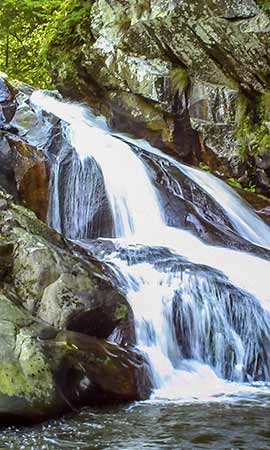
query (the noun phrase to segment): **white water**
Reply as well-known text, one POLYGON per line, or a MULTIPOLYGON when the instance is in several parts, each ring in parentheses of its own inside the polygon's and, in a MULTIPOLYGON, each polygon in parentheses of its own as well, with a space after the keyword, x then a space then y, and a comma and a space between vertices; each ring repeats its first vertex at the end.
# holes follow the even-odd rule
MULTIPOLYGON (((120 274, 135 315, 138 347, 148 355, 153 369, 157 398, 186 399, 198 398, 202 400, 252 388, 222 380, 225 362, 224 351, 229 344, 233 350, 233 367, 231 379, 242 382, 244 369, 248 366, 248 359, 257 348, 262 330, 269 340, 270 332, 265 317, 266 313, 257 305, 257 301, 265 310, 269 309, 270 302, 269 289, 266 282, 270 267, 269 262, 248 254, 207 245, 187 231, 169 227, 165 223, 162 209, 145 167, 128 144, 108 134, 104 122, 95 120, 83 107, 63 102, 38 92, 32 95, 32 102, 67 122, 66 133, 67 138, 82 160, 77 170, 84 171, 90 158, 94 158, 101 169, 114 223, 114 236, 121 239, 120 244, 128 257, 130 246, 155 247, 159 246, 167 248, 177 257, 181 256, 196 264, 202 264, 221 271, 230 282, 239 288, 246 290, 249 294, 242 293, 247 302, 256 304, 252 309, 259 323, 254 325, 258 338, 252 347, 245 341, 239 330, 235 330, 229 319, 224 318, 225 310, 226 290, 212 290, 212 280, 201 276, 193 278, 188 271, 170 273, 170 267, 161 269, 151 262, 129 264, 114 253, 104 258, 115 269, 116 279, 120 274), (191 351, 188 361, 178 345, 173 320, 173 300, 181 285, 181 304, 193 305, 188 311, 181 311, 186 318, 189 314, 191 321, 195 319, 193 334, 189 335, 191 351), (216 362, 208 360, 204 348, 206 344, 214 348, 216 362), (205 297, 207 302, 198 304, 205 297), (214 304, 208 308, 214 298, 214 304), (254 295, 257 300, 249 298, 254 295)), ((268 228, 220 182, 198 171, 179 164, 179 169, 197 182, 221 204, 241 236, 268 247, 270 241, 268 228)), ((93 199, 84 199, 84 204, 80 204, 81 195, 80 186, 71 188, 74 180, 70 179, 70 201, 81 206, 74 209, 80 215, 93 199)), ((53 194, 56 199, 53 207, 61 209, 57 188, 53 194)), ((269 379, 268 361, 264 369, 264 378, 269 379)), ((59 210, 56 214, 56 222, 60 220, 59 210)), ((60 168, 56 165, 55 177, 60 168)), ((149 257, 153 254, 150 248, 149 257)))
MULTIPOLYGON (((124 136, 125 140, 135 145, 144 149, 151 154, 157 155, 170 162, 176 168, 192 180, 221 206, 226 213, 230 220, 234 225, 240 236, 249 241, 265 248, 270 248, 270 227, 266 225, 240 196, 229 186, 210 173, 204 171, 196 168, 187 166, 179 162, 155 148, 145 141, 133 139, 128 136, 124 136)), ((115 134, 115 136, 123 136, 120 134, 115 134)))

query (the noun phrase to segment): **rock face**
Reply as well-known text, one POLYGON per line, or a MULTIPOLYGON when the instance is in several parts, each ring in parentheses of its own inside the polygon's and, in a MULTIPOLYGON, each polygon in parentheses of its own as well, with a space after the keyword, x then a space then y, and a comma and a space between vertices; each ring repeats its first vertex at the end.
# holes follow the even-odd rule
POLYGON ((49 178, 48 174, 49 166, 44 154, 39 148, 45 148, 45 140, 48 140, 52 127, 34 112, 29 103, 29 92, 23 92, 24 88, 19 90, 3 78, 0 77, 0 163, 1 167, 0 182, 4 188, 37 214, 39 218, 46 220, 49 199, 48 188, 49 178))
MULTIPOLYGON (((114 127, 148 139, 154 144, 186 162, 204 161, 219 175, 241 178, 246 187, 250 181, 256 184, 260 193, 269 193, 268 169, 260 168, 251 151, 249 160, 241 158, 238 150, 242 143, 236 131, 248 107, 256 121, 255 104, 262 94, 270 88, 269 67, 269 57, 270 19, 266 9, 253 0, 209 0, 202 2, 198 0, 174 1, 170 0, 132 1, 90 0, 86 3, 84 19, 70 31, 74 38, 64 42, 61 31, 51 45, 49 55, 59 87, 71 96, 79 93, 93 106, 107 116, 114 127)), ((264 140, 260 145, 259 153, 263 160, 267 147, 264 140)), ((70 15, 74 11, 70 3, 70 15)), ((265 132, 269 134, 263 121, 265 132)))
POLYGON ((151 379, 149 367, 141 355, 125 343, 125 347, 105 340, 115 332, 121 341, 121 330, 126 330, 131 317, 130 307, 123 296, 113 288, 99 263, 92 258, 83 259, 73 255, 60 235, 38 220, 33 213, 20 206, 14 204, 10 196, 0 190, 0 328, 1 332, 0 355, 1 376, 0 381, 0 411, 1 423, 10 423, 35 422, 85 405, 124 401, 147 398, 151 390, 151 379))

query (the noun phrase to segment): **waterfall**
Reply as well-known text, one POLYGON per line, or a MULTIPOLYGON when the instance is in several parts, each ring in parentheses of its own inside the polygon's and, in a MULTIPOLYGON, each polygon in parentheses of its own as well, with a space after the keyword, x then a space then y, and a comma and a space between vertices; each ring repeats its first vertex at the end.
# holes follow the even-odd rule
MULTIPOLYGON (((270 248, 270 227, 266 225, 240 196, 238 193, 229 186, 210 173, 193 167, 190 167, 175 160, 175 159, 155 148, 145 141, 132 139, 128 136, 124 136, 126 141, 144 149, 151 154, 161 157, 169 162, 177 169, 184 174, 198 185, 213 199, 219 204, 235 227, 240 236, 252 242, 265 248, 270 248)), ((119 134, 115 134, 115 136, 123 136, 119 134)))
MULTIPOLYGON (((102 120, 94 118, 85 107, 58 100, 41 92, 35 92, 31 99, 33 105, 53 114, 62 120, 65 145, 58 151, 51 180, 51 196, 49 220, 54 227, 105 261, 111 270, 112 281, 124 291, 133 309, 135 320, 137 345, 147 356, 152 366, 156 398, 185 399, 207 399, 233 392, 253 390, 246 383, 270 381, 270 357, 268 351, 270 343, 269 290, 266 282, 270 267, 270 262, 251 254, 208 245, 186 230, 167 226, 166 219, 158 191, 152 184, 149 171, 133 146, 119 136, 112 136, 102 120), (113 250, 107 248, 104 234, 92 234, 91 221, 96 214, 100 215, 100 207, 105 195, 109 208, 107 212, 112 218, 112 227, 106 236, 113 245, 113 250), (66 186, 61 186, 61 171, 67 162, 70 158, 66 178, 66 186), (97 249, 92 238, 103 237, 97 249), (64 202, 60 202, 61 190, 65 190, 64 202), (70 219, 65 223, 66 214, 70 219)), ((254 214, 221 182, 201 172, 178 163, 170 158, 175 167, 201 186, 206 195, 212 196, 219 203, 238 234, 252 242, 268 248, 270 241, 269 228, 254 214)), ((143 143, 145 150, 160 156, 159 151, 143 143)), ((138 141, 128 140, 132 143, 138 145, 138 141)))

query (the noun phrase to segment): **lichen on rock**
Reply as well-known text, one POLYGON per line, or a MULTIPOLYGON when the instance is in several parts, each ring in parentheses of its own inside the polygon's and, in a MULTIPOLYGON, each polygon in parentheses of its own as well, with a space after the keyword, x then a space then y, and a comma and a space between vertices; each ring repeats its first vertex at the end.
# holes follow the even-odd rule
MULTIPOLYGON (((252 154, 243 160, 241 153, 241 143, 235 134, 237 101, 245 95, 251 104, 256 105, 258 97, 270 88, 269 53, 270 17, 266 2, 250 0, 208 0, 204 2, 197 0, 184 0, 180 2, 162 1, 117 2, 95 0, 85 13, 85 20, 80 21, 73 34, 77 39, 73 40, 72 51, 81 57, 72 59, 73 84, 65 75, 59 51, 68 56, 68 47, 57 32, 50 44, 48 56, 52 64, 58 86, 66 94, 80 96, 96 109, 106 115, 111 125, 117 129, 145 138, 158 147, 185 162, 206 164, 219 176, 244 180, 246 175, 247 181, 240 181, 245 188, 255 183, 258 192, 269 196, 269 187, 266 182, 269 173, 259 168, 255 175, 250 170, 250 165, 258 166, 252 154), (176 75, 180 69, 186 75, 182 81, 183 86, 180 93, 175 92, 176 75)), ((259 131, 258 110, 253 107, 254 124, 259 131)))
POLYGON ((0 190, 0 277, 0 411, 1 423, 33 423, 85 405, 108 402, 118 402, 146 398, 151 392, 151 374, 146 360, 127 344, 132 344, 132 315, 130 307, 123 295, 114 288, 104 272, 99 262, 92 257, 75 255, 70 247, 58 233, 36 218, 35 214, 21 206, 14 204, 11 196, 0 190), (105 340, 117 331, 118 341, 126 347, 105 340))

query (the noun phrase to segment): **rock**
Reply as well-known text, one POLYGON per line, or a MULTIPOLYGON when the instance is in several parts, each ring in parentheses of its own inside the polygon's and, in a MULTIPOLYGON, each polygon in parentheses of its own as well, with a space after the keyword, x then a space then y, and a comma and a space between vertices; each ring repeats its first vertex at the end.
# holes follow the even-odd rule
MULTIPOLYGON (((44 125, 42 128, 40 116, 30 108, 29 101, 29 97, 15 89, 6 79, 0 78, 0 108, 7 108, 12 101, 12 114, 8 116, 3 112, 0 118, 0 184, 17 199, 33 210, 41 219, 46 220, 47 215, 49 195, 48 191, 49 175, 49 163, 43 152, 39 150, 40 144, 45 144, 42 140, 44 125), (34 137, 39 132, 39 139, 34 137)), ((49 140, 47 134, 45 139, 49 140)))
POLYGON ((1 325, 0 330, 1 335, 0 358, 1 367, 0 390, 0 416, 2 424, 15 424, 34 423, 86 405, 96 405, 148 398, 151 390, 150 371, 143 357, 133 350, 128 348, 124 349, 114 344, 72 332, 60 332, 36 321, 27 313, 1 293, 0 298, 1 325))
POLYGON ((98 111, 106 115, 112 126, 121 131, 145 138, 158 147, 182 161, 195 164, 201 161, 209 165, 218 176, 240 178, 246 170, 252 183, 255 178, 262 191, 268 194, 265 184, 261 185, 261 177, 257 177, 249 167, 255 163, 240 157, 239 150, 241 143, 236 138, 236 129, 239 125, 239 105, 245 96, 254 117, 258 116, 255 106, 259 97, 269 88, 269 53, 270 17, 254 0, 208 0, 203 3, 199 0, 175 2, 169 0, 151 1, 141 0, 135 4, 130 0, 123 2, 94 0, 85 10, 85 20, 74 28, 72 42, 63 42, 57 33, 50 46, 48 54, 58 86, 67 96, 83 98, 98 111))
POLYGON ((68 246, 59 234, 37 219, 33 212, 13 203, 10 197, 0 190, 0 199, 3 205, 0 209, 0 332, 1 336, 0 355, 0 416, 2 424, 34 423, 83 406, 146 399, 151 393, 151 373, 147 362, 136 350, 126 344, 132 341, 125 338, 124 331, 132 322, 131 310, 123 295, 114 288, 101 265, 94 257, 85 255, 75 256, 72 246, 68 246), (115 342, 108 342, 103 338, 111 338, 115 342), (119 346, 116 341, 123 343, 123 347, 119 346))
POLYGON ((7 209, 0 212, 0 230, 4 239, 14 245, 11 276, 21 304, 33 314, 41 319, 57 328, 68 329, 103 338, 107 338, 117 329, 119 333, 118 342, 133 343, 134 339, 132 315, 131 308, 123 296, 113 288, 98 262, 89 258, 84 262, 71 254, 60 235, 50 229, 23 208, 13 205, 7 209))
POLYGON ((8 190, 18 196, 18 199, 26 205, 36 213, 40 219, 46 220, 49 197, 48 187, 49 181, 48 176, 47 165, 45 157, 41 151, 36 148, 31 146, 22 139, 9 134, 2 138, 0 146, 0 160, 2 167, 1 172, 12 175, 10 182, 10 177, 8 183, 3 183, 8 190))
POLYGON ((268 175, 265 170, 261 169, 257 169, 256 174, 258 178, 259 184, 265 188, 268 189, 270 186, 270 177, 268 175))
POLYGON ((122 348, 115 344, 77 333, 67 332, 62 332, 57 335, 56 339, 52 341, 46 340, 42 342, 43 346, 50 355, 54 363, 54 372, 59 391, 61 389, 62 396, 73 406, 96 405, 127 401, 133 401, 137 399, 145 399, 149 397, 152 388, 150 368, 140 353, 129 348, 122 348))
POLYGON ((0 297, 1 325, 0 329, 1 337, 0 355, 1 367, 0 396, 0 415, 2 424, 13 423, 35 422, 47 417, 51 414, 58 413, 63 410, 63 402, 61 398, 57 397, 57 392, 53 377, 53 373, 36 337, 39 327, 38 323, 33 324, 33 318, 17 306, 5 295, 1 294, 0 297))
POLYGON ((8 276, 13 266, 13 255, 14 247, 13 243, 6 242, 2 242, 0 238, 0 280, 1 280, 7 276, 8 276))
MULTIPOLYGON (((159 198, 167 221, 167 225, 188 230, 210 245, 224 246, 232 249, 246 251, 263 258, 269 258, 269 252, 239 236, 233 224, 224 213, 223 209, 215 200, 212 196, 206 194, 203 188, 200 184, 195 182, 178 169, 166 159, 160 156, 150 155, 142 151, 142 157, 148 168, 153 184, 157 189, 159 193, 159 198)), ((254 194, 239 188, 238 193, 257 211, 268 206, 270 203, 254 194)), ((261 213, 265 217, 266 211, 261 213)))
POLYGON ((270 201, 266 197, 257 195, 253 192, 248 191, 243 189, 237 189, 238 193, 243 197, 245 201, 249 203, 250 205, 261 218, 268 224, 270 224, 270 201))
POLYGON ((0 72, 0 125, 9 123, 12 119, 15 113, 16 109, 16 100, 15 95, 17 91, 16 90, 7 80, 7 78, 3 78, 0 72))
POLYGON ((264 153, 263 155, 255 155, 255 159, 256 165, 259 169, 270 169, 270 149, 267 149, 264 153))

